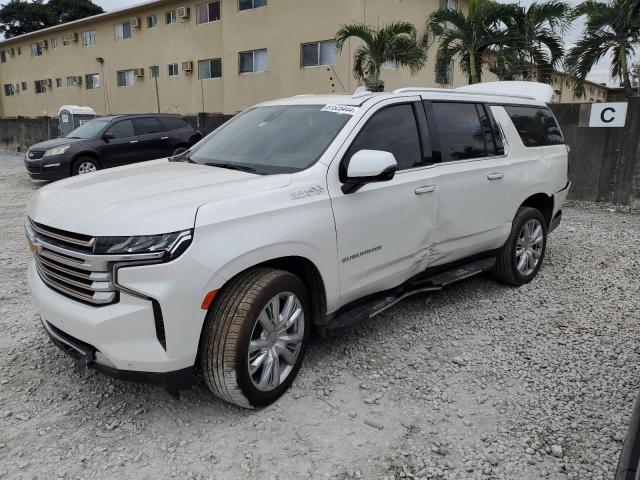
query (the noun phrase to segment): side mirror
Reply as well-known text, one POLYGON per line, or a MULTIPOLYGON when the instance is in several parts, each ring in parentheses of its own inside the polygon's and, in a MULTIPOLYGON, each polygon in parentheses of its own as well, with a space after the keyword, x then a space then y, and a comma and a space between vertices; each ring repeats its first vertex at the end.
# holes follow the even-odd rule
POLYGON ((343 193, 347 194, 355 192, 364 185, 368 183, 387 181, 391 180, 394 176, 397 169, 397 163, 393 154, 387 151, 373 150, 360 150, 351 157, 347 170, 347 178, 342 187, 343 193))
POLYGON ((104 134, 103 132, 102 139, 106 141, 107 141, 115 139, 115 135, 114 134, 109 132, 105 132, 104 134))

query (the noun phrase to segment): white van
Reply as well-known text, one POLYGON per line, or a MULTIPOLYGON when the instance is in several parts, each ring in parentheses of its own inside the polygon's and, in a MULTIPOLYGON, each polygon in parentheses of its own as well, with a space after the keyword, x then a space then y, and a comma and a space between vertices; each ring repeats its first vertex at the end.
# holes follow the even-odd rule
POLYGON ((300 367, 313 328, 328 334, 375 315, 411 294, 433 290, 487 270, 499 280, 517 286, 532 281, 543 263, 547 234, 558 226, 568 189, 568 151, 555 118, 542 99, 507 94, 514 84, 500 84, 503 94, 485 93, 482 86, 460 90, 407 88, 380 94, 359 91, 353 95, 309 95, 262 103, 243 112, 178 157, 130 165, 63 180, 40 189, 31 199, 25 224, 34 259, 28 276, 44 327, 54 342, 85 364, 119 378, 159 383, 174 393, 189 386, 199 373, 214 394, 243 407, 261 407, 275 400, 290 386, 300 367))

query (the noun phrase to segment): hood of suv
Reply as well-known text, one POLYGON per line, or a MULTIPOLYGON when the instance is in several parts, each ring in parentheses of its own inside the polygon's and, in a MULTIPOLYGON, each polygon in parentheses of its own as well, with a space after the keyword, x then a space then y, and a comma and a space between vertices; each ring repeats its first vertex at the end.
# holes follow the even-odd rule
POLYGON ((192 228, 198 207, 204 204, 239 196, 246 196, 289 185, 290 175, 275 175, 263 176, 245 172, 187 163, 171 162, 163 159, 111 169, 74 177, 47 185, 34 194, 26 212, 36 222, 62 230, 94 236, 119 236, 142 235, 165 233, 192 228))
POLYGON ((29 150, 34 151, 45 151, 54 147, 64 145, 76 143, 80 141, 84 141, 83 139, 79 139, 62 137, 60 138, 52 139, 35 144, 30 147, 29 150))

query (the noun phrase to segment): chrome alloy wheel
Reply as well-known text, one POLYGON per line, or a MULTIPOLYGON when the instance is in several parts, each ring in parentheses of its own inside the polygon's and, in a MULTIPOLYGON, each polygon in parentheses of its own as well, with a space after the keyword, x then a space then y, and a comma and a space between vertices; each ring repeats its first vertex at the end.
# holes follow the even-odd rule
POLYGON ((78 174, 83 174, 97 171, 97 169, 95 165, 91 162, 85 161, 87 162, 82 162, 78 167, 78 174))
POLYGON ((516 268, 521 275, 526 277, 532 274, 540 261, 544 246, 544 236, 542 224, 536 219, 531 219, 525 223, 518 236, 515 255, 516 257, 516 268))
POLYGON ((260 391, 270 391, 282 384, 293 369, 300 352, 304 336, 304 313, 300 300, 292 292, 283 292, 272 298, 263 309, 259 315, 254 326, 248 350, 248 363, 249 375, 254 386, 260 391))

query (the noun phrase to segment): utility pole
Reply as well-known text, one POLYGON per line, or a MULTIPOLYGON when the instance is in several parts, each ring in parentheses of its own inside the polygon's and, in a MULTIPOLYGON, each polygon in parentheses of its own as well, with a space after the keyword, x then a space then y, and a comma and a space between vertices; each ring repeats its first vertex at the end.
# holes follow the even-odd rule
POLYGON ((158 79, 158 75, 154 75, 155 84, 155 88, 157 104, 157 112, 160 113, 160 102, 159 98, 158 79))

